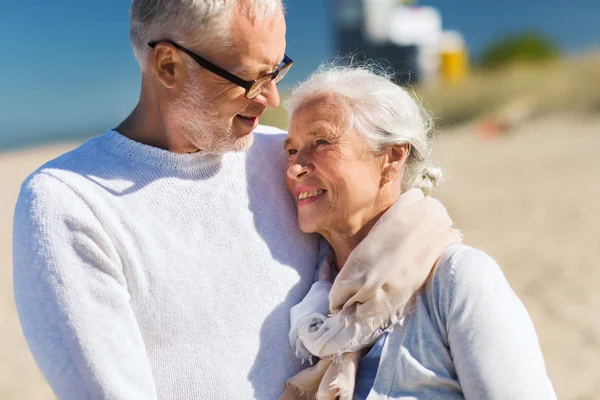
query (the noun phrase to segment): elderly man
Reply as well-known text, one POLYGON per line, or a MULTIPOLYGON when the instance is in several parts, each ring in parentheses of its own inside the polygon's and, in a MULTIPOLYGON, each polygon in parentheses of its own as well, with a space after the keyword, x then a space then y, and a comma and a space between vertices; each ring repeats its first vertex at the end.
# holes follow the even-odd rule
POLYGON ((285 55, 285 25, 281 0, 230 1, 134 0, 131 6, 131 42, 143 73, 139 105, 119 127, 46 164, 25 181, 15 210, 14 265, 15 296, 23 330, 36 361, 59 399, 150 399, 154 398, 191 399, 273 399, 281 392, 282 383, 300 369, 288 343, 289 308, 302 299, 311 284, 316 261, 317 239, 298 232, 293 202, 284 191, 282 168, 283 154, 280 135, 257 135, 251 150, 252 132, 266 132, 256 125, 265 108, 280 104, 276 84, 292 65, 285 55))
POLYGON ((142 72, 142 88, 138 106, 120 126, 41 167, 24 182, 14 216, 14 277, 15 297, 23 331, 37 363, 59 399, 275 399, 281 392, 284 381, 301 369, 288 343, 289 309, 303 298, 312 283, 317 257, 318 237, 302 234, 297 227, 294 204, 284 190, 282 135, 272 135, 274 129, 257 126, 258 118, 266 108, 280 104, 276 85, 293 63, 285 54, 285 24, 281 0, 134 0, 131 6, 131 41, 142 72))

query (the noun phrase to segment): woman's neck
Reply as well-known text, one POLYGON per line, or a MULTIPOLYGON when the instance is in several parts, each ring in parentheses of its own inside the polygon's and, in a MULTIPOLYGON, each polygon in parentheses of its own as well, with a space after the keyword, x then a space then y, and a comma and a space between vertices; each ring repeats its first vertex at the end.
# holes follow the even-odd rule
POLYGON ((329 243, 333 249, 334 261, 337 269, 340 271, 348 259, 351 253, 358 245, 363 240, 364 240, 380 217, 398 200, 402 193, 400 189, 403 175, 397 175, 397 181, 389 182, 380 188, 379 192, 373 200, 371 208, 363 211, 362 215, 356 214, 342 225, 334 227, 328 230, 319 232, 329 243))
POLYGON ((351 224, 343 229, 339 230, 333 230, 321 233, 329 243, 332 246, 335 264, 338 271, 344 266, 350 254, 368 234, 374 225, 381 216, 389 207, 389 206, 384 209, 370 218, 367 218, 359 223, 351 224))

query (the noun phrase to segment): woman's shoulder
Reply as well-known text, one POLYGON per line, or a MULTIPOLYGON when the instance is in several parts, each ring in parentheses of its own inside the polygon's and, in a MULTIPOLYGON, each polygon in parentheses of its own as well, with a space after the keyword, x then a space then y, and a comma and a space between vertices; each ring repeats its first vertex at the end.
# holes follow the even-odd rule
POLYGON ((456 300, 474 302, 481 298, 496 294, 499 287, 511 291, 507 281, 501 269, 495 260, 485 252, 466 245, 459 244, 447 247, 438 260, 433 273, 426 287, 426 294, 432 304, 442 308, 447 313, 456 300))
POLYGON ((500 278, 504 278, 503 272, 495 260, 489 255, 483 251, 463 244, 458 244, 447 247, 441 255, 436 264, 433 276, 433 281, 439 281, 440 283, 447 284, 452 282, 457 283, 457 280, 468 282, 472 280, 479 281, 488 278, 496 279, 500 278))

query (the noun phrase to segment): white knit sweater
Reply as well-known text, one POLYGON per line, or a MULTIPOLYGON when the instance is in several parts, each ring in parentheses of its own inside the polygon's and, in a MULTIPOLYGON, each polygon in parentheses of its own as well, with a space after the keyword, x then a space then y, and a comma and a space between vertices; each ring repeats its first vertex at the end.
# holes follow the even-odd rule
MULTIPOLYGON (((247 153, 230 153, 212 161, 199 154, 183 155, 145 146, 111 131, 45 165, 25 180, 16 208, 14 226, 14 282, 15 298, 24 334, 40 368, 59 399, 276 399, 285 380, 301 368, 288 343, 289 309, 303 298, 312 282, 318 244, 317 238, 298 231, 294 203, 284 188, 284 155, 281 134, 255 134, 255 143, 247 153)), ((272 131, 272 127, 258 127, 256 132, 272 131)))

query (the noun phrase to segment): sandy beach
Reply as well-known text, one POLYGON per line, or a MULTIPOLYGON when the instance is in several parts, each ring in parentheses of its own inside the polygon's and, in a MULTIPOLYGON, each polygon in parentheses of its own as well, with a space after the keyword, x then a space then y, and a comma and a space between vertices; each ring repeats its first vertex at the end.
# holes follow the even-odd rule
MULTIPOLYGON (((486 251, 498 261, 515 291, 525 304, 536 326, 550 376, 560 400, 600 399, 600 320, 595 317, 600 307, 600 292, 594 286, 600 279, 600 270, 597 259, 600 248, 600 213, 594 207, 600 203, 600 161, 597 154, 600 147, 600 117, 586 117, 554 115, 526 123, 509 134, 493 138, 481 138, 472 124, 444 131, 439 136, 436 157, 446 172, 446 183, 439 196, 447 206, 457 225, 463 231, 466 243, 486 251)), ((45 162, 74 147, 75 143, 30 150, 0 154, 0 315, 0 400, 27 399, 41 400, 53 398, 52 393, 34 364, 19 327, 12 292, 12 264, 11 245, 12 215, 20 184, 26 176, 45 162)))

